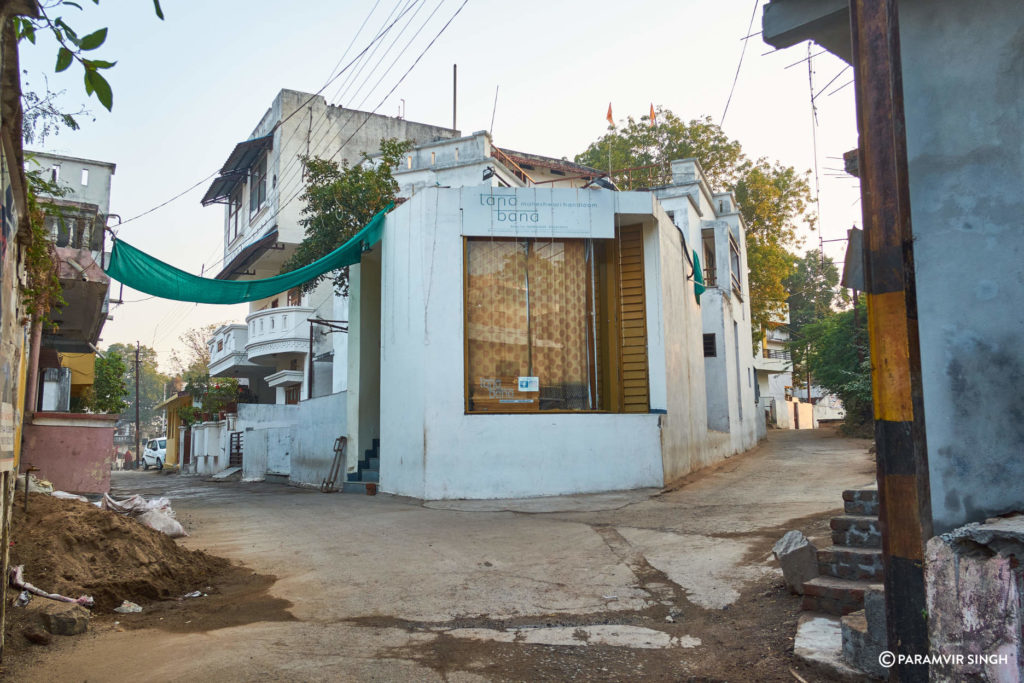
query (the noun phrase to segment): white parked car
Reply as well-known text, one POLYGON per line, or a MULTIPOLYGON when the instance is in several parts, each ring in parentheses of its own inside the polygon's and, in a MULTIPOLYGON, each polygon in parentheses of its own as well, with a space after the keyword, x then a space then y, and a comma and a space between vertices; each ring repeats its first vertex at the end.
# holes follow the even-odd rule
POLYGON ((165 459, 166 451, 166 438, 160 438, 156 439, 150 439, 147 443, 142 455, 142 462, 144 469, 148 470, 151 466, 162 470, 165 459))

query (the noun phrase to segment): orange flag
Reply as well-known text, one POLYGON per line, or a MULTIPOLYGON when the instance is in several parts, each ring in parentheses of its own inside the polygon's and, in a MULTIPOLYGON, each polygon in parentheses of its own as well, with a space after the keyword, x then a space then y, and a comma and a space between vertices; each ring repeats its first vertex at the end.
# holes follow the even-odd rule
POLYGON ((656 122, 656 115, 655 110, 652 103, 650 107, 650 126, 654 126, 656 122))
POLYGON ((614 126, 614 120, 612 112, 612 106, 610 102, 609 105, 606 118, 609 124, 613 126, 614 126))

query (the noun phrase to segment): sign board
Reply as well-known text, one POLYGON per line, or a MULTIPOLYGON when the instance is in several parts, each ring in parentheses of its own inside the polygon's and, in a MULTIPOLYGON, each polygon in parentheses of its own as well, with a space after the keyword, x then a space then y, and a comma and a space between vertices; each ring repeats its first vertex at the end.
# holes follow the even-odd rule
POLYGON ((539 392, 539 377, 528 377, 522 376, 518 378, 518 391, 523 392, 539 392))
POLYGON ((12 403, 4 402, 0 404, 0 457, 13 457, 15 438, 15 415, 12 403))
POLYGON ((614 237, 614 195, 611 191, 567 188, 506 188, 477 186, 462 188, 463 227, 462 234, 466 236, 577 238, 609 239, 614 237))

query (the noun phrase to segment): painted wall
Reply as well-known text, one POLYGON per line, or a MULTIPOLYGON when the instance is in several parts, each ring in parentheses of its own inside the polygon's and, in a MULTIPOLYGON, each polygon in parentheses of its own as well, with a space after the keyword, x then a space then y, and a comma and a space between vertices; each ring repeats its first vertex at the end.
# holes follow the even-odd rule
POLYGON ((1024 507, 1024 458, 1020 458, 1024 435, 1024 422, 1019 397, 1024 378, 1021 332, 1024 326, 1024 278, 1020 277, 1024 254, 1024 197, 1020 190, 1024 164, 1024 5, 1007 0, 981 0, 974 2, 906 0, 900 3, 901 45, 918 310, 932 509, 936 533, 1024 507), (949 277, 951 268, 963 276, 949 277))
POLYGON ((335 439, 347 433, 347 393, 343 392, 302 402, 298 427, 297 450, 292 452, 290 470, 290 483, 307 486, 318 486, 327 475, 334 456, 333 447, 335 439))
POLYGON ((335 438, 346 434, 346 393, 342 392, 301 402, 295 405, 240 404, 235 430, 244 432, 243 443, 243 479, 251 481, 263 480, 268 475, 287 476, 291 484, 318 486, 326 475, 333 459, 333 447, 335 438))
MULTIPOLYGON (((664 441, 672 466, 681 468, 700 451, 702 440, 687 431, 687 416, 671 414, 686 395, 699 402, 703 388, 699 385, 680 390, 688 381, 683 370, 688 352, 667 342, 665 334, 678 332, 677 307, 684 288, 677 252, 659 253, 662 238, 670 245, 676 232, 663 213, 657 216, 649 193, 616 193, 615 202, 631 206, 622 222, 651 221, 644 243, 657 245, 648 262, 646 275, 659 292, 648 304, 649 347, 661 356, 650 364, 670 372, 660 389, 651 383, 652 408, 668 406, 669 414, 597 414, 466 415, 464 400, 462 233, 459 190, 427 189, 390 214, 383 243, 381 374, 381 478, 384 491, 426 498, 485 498, 548 495, 661 485, 664 481, 662 454, 664 441), (678 280, 666 296, 657 283, 670 270, 678 280)), ((700 364, 693 360, 689 365, 691 372, 700 364)))
POLYGON ((69 192, 60 199, 98 205, 100 214, 106 216, 109 212, 109 202, 112 178, 116 167, 113 163, 41 152, 31 152, 31 158, 26 161, 27 171, 44 171, 44 177, 51 178, 50 172, 54 166, 59 166, 57 183, 69 192), (83 171, 87 172, 87 177, 83 177, 83 171), (87 181, 84 185, 83 178, 87 181))
POLYGON ((114 427, 117 417, 112 415, 91 415, 71 413, 33 413, 31 423, 24 424, 24 445, 26 456, 22 465, 38 467, 40 471, 35 475, 53 482, 55 489, 78 493, 103 493, 109 491, 111 464, 114 453, 113 443, 114 427))

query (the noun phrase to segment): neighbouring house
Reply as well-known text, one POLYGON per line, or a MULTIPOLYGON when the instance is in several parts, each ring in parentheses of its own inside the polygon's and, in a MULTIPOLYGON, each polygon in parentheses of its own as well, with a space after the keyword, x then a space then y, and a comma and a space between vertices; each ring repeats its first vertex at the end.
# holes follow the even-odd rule
POLYGON ((29 152, 28 172, 39 172, 67 191, 64 195, 39 197, 45 213, 44 226, 54 247, 65 306, 51 311, 47 321, 39 321, 39 342, 34 365, 28 371, 35 379, 28 384, 36 388, 30 398, 31 412, 24 434, 24 465, 39 468, 40 474, 62 490, 88 493, 105 492, 109 487, 109 464, 113 455, 115 415, 85 415, 77 404, 92 385, 96 346, 108 314, 109 279, 104 272, 106 219, 109 214, 111 180, 116 167, 113 163, 39 152, 29 152))
POLYGON ((795 428, 794 409, 790 404, 793 399, 793 383, 791 354, 788 347, 789 335, 787 328, 789 321, 788 306, 785 314, 764 329, 753 359, 757 379, 760 409, 765 413, 767 422, 771 427, 787 429, 795 428))
MULTIPOLYGON (((382 138, 398 138, 420 143, 455 136, 456 130, 328 105, 322 96, 282 89, 247 140, 237 143, 202 200, 204 205, 224 203, 224 266, 217 278, 239 280, 275 276, 304 237, 301 219, 303 179, 301 156, 317 156, 341 162, 358 162, 364 153, 378 152, 382 138)), ((348 315, 347 297, 336 296, 330 281, 305 294, 295 289, 251 304, 245 321, 220 327, 209 340, 211 377, 236 377, 247 389, 248 403, 240 406, 236 419, 244 426, 250 413, 261 415, 258 424, 313 425, 313 439, 329 454, 336 435, 335 422, 345 420, 342 394, 347 388, 347 336, 343 331, 348 315), (305 416, 317 398, 325 406, 326 414, 315 421, 305 416), (265 419, 273 411, 289 417, 282 422, 265 419), (270 404, 278 408, 254 408, 270 404)), ((239 430, 225 422, 219 426, 209 423, 198 426, 188 467, 196 472, 211 472, 226 468, 245 437, 228 437, 239 430)), ((290 477, 299 459, 287 459, 272 474, 290 477)), ((319 469, 304 480, 297 469, 295 480, 318 484, 319 469)))
MULTIPOLYGON (((330 468, 335 437, 347 437, 347 485, 378 483, 383 491, 425 498, 484 498, 545 495, 658 486, 754 445, 765 424, 755 405, 743 223, 731 194, 712 194, 695 160, 675 161, 665 175, 664 201, 651 192, 616 192, 602 172, 561 160, 496 148, 486 132, 418 144, 394 173, 404 202, 387 216, 382 240, 350 268, 348 298, 334 310, 345 310, 346 333, 334 330, 334 376, 344 375, 343 390, 327 395, 239 406, 237 416, 193 427, 194 471, 215 471, 236 462, 246 478, 318 485, 330 468), (711 282, 698 302, 694 265, 702 253, 713 261, 724 292, 711 282), (703 335, 715 334, 723 351, 709 363, 703 335), (662 204, 675 201, 671 216, 662 204)), ((251 315, 247 326, 221 328, 211 340, 212 370, 225 361, 242 362, 255 334, 251 322, 266 320, 258 335, 285 328, 272 307, 251 315)), ((313 335, 300 340, 307 351, 313 335)))
MULTIPOLYGON (((1024 160, 1024 4, 1014 0, 889 0, 873 2, 770 0, 763 9, 763 40, 778 50, 812 40, 854 67, 859 144, 858 165, 864 211, 864 255, 873 369, 874 404, 888 633, 866 635, 901 659, 890 675, 901 680, 1019 680, 1024 674, 1024 640, 1019 625, 1024 617, 1019 570, 1021 525, 1010 515, 1024 511, 1024 442, 1019 395, 1024 363, 1019 334, 1024 327, 1024 281, 1022 275, 1024 195, 1020 192, 1024 160), (935 659, 930 667, 905 661, 930 655, 935 659)), ((849 643, 865 642, 865 633, 854 631, 849 643)))
POLYGON ((193 402, 192 395, 185 391, 175 391, 172 395, 155 406, 154 410, 164 410, 164 416, 166 441, 165 465, 188 465, 187 457, 191 454, 188 445, 191 432, 181 419, 180 410, 192 406, 193 402))
MULTIPOLYGON (((39 16, 38 3, 28 0, 0 0, 0 284, 3 294, 0 298, 0 484, 4 491, 13 491, 21 454, 23 418, 31 409, 25 402, 30 330, 25 321, 28 313, 19 289, 26 275, 26 246, 31 239, 22 139, 21 74, 18 57, 18 45, 13 18, 18 15, 39 16)), ((0 554, 0 576, 8 577, 10 536, 13 495, 5 495, 0 509, 0 541, 5 549, 0 554)), ((3 644, 7 604, 6 599, 0 605, 0 648, 3 644)))

